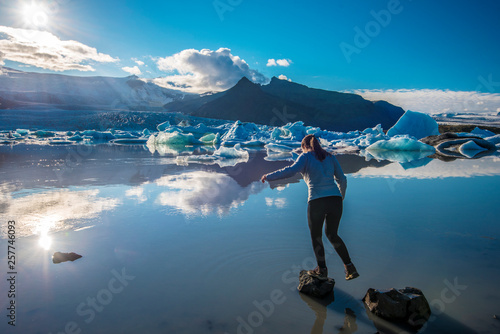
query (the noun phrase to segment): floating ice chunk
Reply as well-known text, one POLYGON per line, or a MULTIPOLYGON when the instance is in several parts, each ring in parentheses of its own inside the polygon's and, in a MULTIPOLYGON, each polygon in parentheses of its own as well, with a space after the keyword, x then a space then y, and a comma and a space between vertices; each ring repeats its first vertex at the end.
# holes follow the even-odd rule
POLYGON ((401 117, 395 125, 388 130, 387 135, 389 136, 402 135, 407 134, 416 138, 419 139, 432 135, 439 135, 438 125, 436 121, 430 116, 426 114, 415 112, 408 110, 401 117))
POLYGON ((205 144, 218 144, 220 141, 220 134, 218 133, 210 133, 203 136, 199 139, 200 141, 201 142, 205 144))
POLYGON ((302 121, 298 121, 294 123, 289 123, 283 126, 282 129, 284 130, 285 134, 286 137, 290 137, 291 140, 300 141, 301 141, 306 134, 307 134, 306 129, 303 122, 302 121))
POLYGON ((248 161, 249 155, 248 151, 241 149, 241 148, 240 144, 236 144, 234 147, 230 148, 222 146, 218 149, 214 151, 213 156, 231 159, 238 158, 243 158, 247 160, 245 161, 248 161))
POLYGON ((269 143, 264 146, 267 150, 269 155, 269 152, 276 152, 285 153, 289 153, 295 148, 286 145, 274 143, 269 143))
POLYGON ((186 134, 175 131, 173 132, 160 132, 156 137, 152 136, 149 138, 148 142, 154 137, 154 141, 155 145, 177 145, 181 146, 184 145, 188 145, 199 144, 200 142, 195 138, 193 134, 189 133, 186 134))
POLYGON ((472 140, 471 140, 459 146, 459 152, 463 155, 469 158, 472 158, 479 153, 483 151, 487 151, 487 149, 478 145, 472 140))
POLYGON ((248 139, 249 135, 249 133, 241 121, 237 120, 239 121, 234 122, 231 128, 222 136, 222 141, 233 140, 237 140, 244 141, 248 139))
POLYGON ((85 136, 88 137, 89 137, 95 141, 108 141, 116 138, 111 132, 107 131, 101 132, 102 131, 90 130, 86 130, 81 133, 85 136))
POLYGON ((244 141, 238 144, 242 145, 240 146, 249 147, 261 147, 265 145, 265 143, 263 141, 259 140, 250 140, 248 141, 244 141))
POLYGON ((372 128, 368 128, 362 131, 362 133, 366 134, 377 135, 384 134, 381 124, 379 124, 372 128))
POLYGON ((500 143, 500 134, 497 134, 499 135, 496 135, 489 137, 486 138, 484 139, 496 145, 500 143))
POLYGON ((280 139, 280 137, 284 134, 281 128, 276 127, 276 128, 273 129, 271 133, 271 139, 276 140, 280 139))
POLYGON ((142 132, 142 136, 147 137, 149 137, 151 135, 151 131, 149 129, 145 128, 142 132))
POLYGON ((40 130, 39 130, 35 132, 35 135, 38 137, 46 138, 49 137, 54 137, 55 135, 55 133, 50 131, 40 130))
POLYGON ((293 156, 291 152, 268 152, 268 154, 264 159, 264 160, 269 161, 282 161, 293 160, 293 156))
POLYGON ((171 126, 169 121, 166 121, 162 123, 157 125, 157 130, 160 131, 164 131, 171 126))
POLYGON ((17 128, 16 133, 22 136, 24 136, 28 134, 29 134, 29 130, 25 129, 18 129, 17 128))
POLYGON ((365 149, 370 152, 383 151, 415 151, 432 152, 428 154, 431 154, 435 152, 435 148, 432 146, 423 143, 407 136, 399 136, 388 139, 390 140, 382 140, 378 141, 371 145, 365 149))
POLYGON ((68 138, 69 141, 73 141, 75 142, 82 141, 83 139, 83 137, 77 134, 78 135, 75 135, 71 137, 68 138))
POLYGON ((488 130, 477 128, 479 127, 476 127, 469 133, 483 138, 494 136, 496 134, 488 130))
POLYGON ((137 135, 134 133, 126 131, 116 130, 112 132, 114 133, 112 134, 116 137, 114 138, 120 139, 137 138, 137 135))
POLYGON ((275 142, 278 144, 280 144, 294 148, 302 147, 301 146, 301 142, 297 141, 289 140, 280 140, 275 142))

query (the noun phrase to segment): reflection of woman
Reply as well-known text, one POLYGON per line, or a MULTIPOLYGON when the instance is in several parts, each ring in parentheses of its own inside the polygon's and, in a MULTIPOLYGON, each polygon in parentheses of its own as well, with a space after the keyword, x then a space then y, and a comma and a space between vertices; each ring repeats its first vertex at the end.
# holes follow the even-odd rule
POLYGON ((313 247, 318 266, 314 269, 307 272, 313 276, 326 280, 328 276, 328 271, 326 265, 324 248, 322 240, 322 231, 325 218, 326 222, 325 233, 344 263, 345 268, 346 280, 350 280, 359 276, 355 267, 352 263, 347 249, 343 241, 337 234, 339 224, 342 214, 343 204, 347 183, 346 178, 335 156, 324 150, 314 135, 308 135, 303 138, 301 145, 303 152, 292 165, 261 177, 261 182, 270 181, 291 177, 300 171, 308 187, 308 205, 307 214, 313 247))

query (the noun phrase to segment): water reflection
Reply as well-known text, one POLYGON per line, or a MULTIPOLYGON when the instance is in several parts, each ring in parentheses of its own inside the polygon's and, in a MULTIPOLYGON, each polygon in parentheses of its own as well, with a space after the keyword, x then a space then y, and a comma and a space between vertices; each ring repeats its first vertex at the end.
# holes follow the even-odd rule
POLYGON ((168 189, 159 194, 157 198, 157 203, 175 208, 186 214, 193 215, 207 215, 212 213, 223 214, 228 213, 231 208, 237 207, 246 201, 250 195, 255 194, 259 192, 267 186, 257 181, 245 187, 243 187, 227 174, 203 171, 194 171, 176 175, 170 175, 162 177, 155 182, 156 185, 168 189))
POLYGON ((373 177, 408 178, 427 179, 436 178, 459 177, 491 176, 500 175, 500 157, 497 155, 490 155, 479 160, 473 159, 461 159, 450 162, 443 161, 438 159, 434 159, 422 161, 422 164, 414 162, 405 164, 398 164, 394 163, 379 167, 366 167, 351 175, 358 177, 364 177, 368 176, 373 177))
MULTIPOLYGON (((299 293, 300 298, 314 311, 315 315, 315 320, 312 326, 310 333, 313 334, 320 334, 324 333, 324 326, 327 316, 327 306, 334 302, 334 292, 322 299, 316 298, 306 295, 302 293, 299 293)), ((345 315, 343 325, 339 327, 338 334, 350 334, 355 333, 358 329, 356 314, 352 309, 347 307, 344 311, 345 315)))
MULTIPOLYGON (((38 192, 26 195, 16 193, 12 191, 13 187, 3 183, 0 187, 2 190, 2 195, 0 207, 2 208, 2 215, 16 221, 16 235, 19 237, 34 235, 40 235, 39 243, 42 248, 49 249, 51 244, 51 238, 48 234, 55 232, 74 228, 81 223, 81 219, 86 219, 95 218, 104 211, 113 209, 122 202, 118 199, 114 198, 107 198, 99 197, 99 189, 85 190, 74 190, 64 189, 38 192)), ((2 237, 6 238, 5 231, 2 231, 2 237)))

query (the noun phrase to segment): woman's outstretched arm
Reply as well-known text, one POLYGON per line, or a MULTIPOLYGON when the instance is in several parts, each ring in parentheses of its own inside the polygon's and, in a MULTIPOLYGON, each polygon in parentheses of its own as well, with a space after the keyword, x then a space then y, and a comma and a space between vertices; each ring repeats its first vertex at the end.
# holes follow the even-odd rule
POLYGON ((297 173, 303 171, 305 166, 307 157, 302 153, 292 165, 291 165, 276 171, 262 176, 260 180, 264 183, 267 179, 267 181, 272 181, 286 178, 291 177, 297 173))

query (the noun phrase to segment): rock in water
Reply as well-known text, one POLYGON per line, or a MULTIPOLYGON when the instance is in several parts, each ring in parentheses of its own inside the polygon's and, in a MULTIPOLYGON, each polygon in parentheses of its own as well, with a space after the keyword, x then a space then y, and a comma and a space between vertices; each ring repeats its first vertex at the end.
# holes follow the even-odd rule
POLYGON ((364 298, 364 302, 372 313, 380 317, 390 321, 405 322, 414 327, 421 327, 429 319, 431 312, 429 305, 421 290, 411 287, 407 287, 403 289, 378 290, 369 288, 364 298))
POLYGON ((67 253, 55 252, 52 257, 52 260, 55 264, 68 261, 74 261, 82 257, 82 256, 73 252, 69 253, 67 253))
POLYGON ((306 270, 302 270, 299 275, 299 283, 298 290, 303 293, 316 297, 322 298, 331 293, 333 290, 335 283, 334 278, 329 278, 326 280, 321 280, 316 277, 309 275, 306 270))

